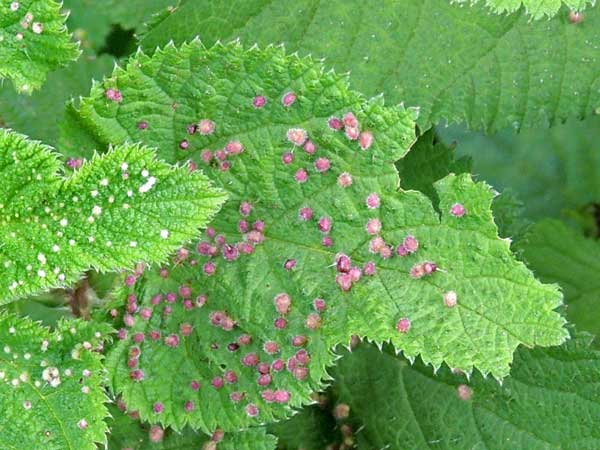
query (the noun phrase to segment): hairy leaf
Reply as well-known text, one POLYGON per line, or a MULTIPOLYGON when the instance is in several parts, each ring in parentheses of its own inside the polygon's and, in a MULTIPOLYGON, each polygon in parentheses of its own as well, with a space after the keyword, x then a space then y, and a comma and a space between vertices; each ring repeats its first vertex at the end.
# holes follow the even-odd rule
POLYGON ((552 345, 564 340, 563 319, 553 311, 562 301, 556 287, 542 285, 511 255, 507 241, 500 240, 489 209, 493 194, 486 185, 474 183, 468 175, 449 176, 436 183, 441 218, 425 196, 415 191, 398 191, 399 178, 393 162, 403 156, 414 139, 414 113, 401 107, 385 107, 381 98, 368 100, 348 89, 346 78, 325 71, 310 59, 287 56, 281 48, 246 49, 234 44, 207 49, 197 41, 178 49, 172 45, 150 57, 141 53, 81 101, 80 118, 101 142, 143 141, 159 146, 160 154, 174 161, 192 159, 215 183, 230 192, 230 200, 212 224, 208 239, 190 252, 179 252, 173 270, 148 272, 131 288, 125 323, 130 328, 109 358, 114 388, 143 419, 182 428, 186 423, 210 431, 218 427, 232 429, 288 415, 290 406, 302 405, 322 381, 333 358, 330 349, 354 333, 393 343, 408 355, 421 357, 438 367, 443 361, 469 371, 473 366, 499 377, 506 375, 516 345, 552 345), (241 358, 252 353, 269 364, 278 359, 299 358, 306 361, 295 370, 278 372, 260 382, 255 364, 241 358), (421 242, 418 251, 403 257, 390 257, 410 234, 421 242), (347 253, 356 269, 351 274, 336 272, 336 254, 347 253), (443 295, 448 291, 458 291, 458 308, 444 307, 443 295), (106 101, 108 86, 119 86, 122 103, 106 101), (333 131, 330 117, 346 115, 345 130, 333 131), (221 376, 233 370, 238 380, 215 389, 221 376), (418 272, 431 260, 441 268, 427 277, 418 272), (409 333, 398 332, 396 326, 401 318, 413 320, 409 333), (376 265, 375 274, 360 274, 370 260, 376 265), (273 305, 279 294, 288 294, 293 302, 288 313, 283 296, 273 305), (353 141, 354 119, 365 134, 353 141), (236 344, 243 333, 252 336, 252 343, 236 344), (130 362, 132 349, 138 344, 142 354, 130 362), (324 299, 325 306, 313 307, 314 298, 324 299), (279 391, 280 402, 272 402, 271 391, 279 391), (461 218, 459 203, 468 211, 461 218))
POLYGON ((137 450, 188 450, 192 449, 213 450, 274 450, 276 446, 276 440, 273 436, 266 434, 265 428, 253 428, 243 431, 222 434, 216 433, 213 437, 198 433, 188 428, 179 433, 170 429, 164 430, 158 425, 151 426, 143 424, 118 410, 115 406, 110 409, 112 418, 108 422, 110 430, 108 437, 108 450, 120 450, 124 449, 137 450))
POLYGON ((328 63, 340 71, 350 71, 353 86, 367 95, 375 95, 384 92, 388 100, 422 108, 418 124, 425 129, 444 120, 451 122, 466 122, 470 128, 492 130, 554 124, 568 117, 590 115, 600 104, 599 50, 600 34, 600 6, 587 10, 583 23, 571 24, 566 11, 547 21, 531 22, 526 15, 519 13, 503 17, 493 16, 483 4, 467 8, 452 4, 447 0, 384 0, 374 7, 367 2, 356 0, 276 0, 215 2, 208 0, 182 0, 178 8, 162 15, 142 35, 141 46, 149 52, 173 39, 177 43, 188 41, 199 35, 205 44, 239 38, 248 45, 284 42, 287 50, 327 58, 328 63))
POLYGON ((596 425, 600 417, 600 354, 589 347, 589 336, 580 336, 559 347, 532 350, 518 349, 511 374, 501 386, 494 380, 486 380, 477 374, 469 380, 464 375, 455 375, 445 368, 434 375, 431 369, 418 362, 412 365, 405 359, 382 353, 372 346, 362 346, 341 360, 334 372, 336 383, 334 388, 340 399, 350 407, 350 413, 358 422, 354 427, 358 448, 392 448, 469 450, 483 448, 492 450, 523 449, 554 449, 577 450, 585 448, 597 448, 600 444, 600 434, 596 425))
POLYGON ((557 220, 543 220, 532 227, 528 234, 519 243, 518 247, 522 250, 525 259, 535 272, 542 280, 559 284, 564 292, 567 305, 567 318, 581 329, 600 335, 600 329, 598 308, 600 304, 600 281, 598 275, 600 268, 600 241, 586 238, 557 220))
POLYGON ((49 148, 10 131, 2 130, 0 134, 0 174, 3 180, 0 186, 0 303, 5 303, 16 297, 68 283, 76 279, 83 270, 92 267, 103 270, 127 267, 138 261, 159 261, 183 241, 196 236, 198 227, 206 224, 225 199, 223 192, 212 189, 207 179, 199 174, 190 174, 187 168, 174 168, 155 160, 152 151, 134 144, 118 146, 105 155, 94 158, 68 179, 62 176, 56 154, 49 148))
POLYGON ((527 216, 536 219, 544 217, 559 217, 565 210, 576 209, 591 202, 600 200, 600 154, 597 150, 597 143, 600 138, 600 117, 595 116, 583 121, 571 121, 548 130, 544 129, 526 130, 516 136, 510 129, 493 136, 470 132, 462 128, 438 129, 444 142, 457 141, 457 153, 462 156, 469 156, 473 158, 473 170, 499 190, 512 189, 524 203, 527 216))
POLYGON ((105 380, 99 352, 109 330, 106 326, 77 321, 60 321, 53 332, 27 319, 0 312, 0 340, 2 347, 0 357, 0 447, 9 450, 63 450, 67 449, 88 450, 96 449, 95 443, 105 443, 107 427, 103 420, 109 415, 104 403, 107 399, 102 384, 105 380))
MULTIPOLYGON (((498 13, 512 13, 524 7, 527 13, 534 19, 539 19, 545 16, 551 17, 557 14, 563 5, 564 5, 574 12, 580 12, 590 5, 594 6, 597 0, 485 0, 485 4, 498 13)), ((453 3, 464 4, 470 4, 483 3, 483 0, 449 0, 453 3)), ((573 20, 577 20, 574 15, 573 20)))
POLYGON ((98 79, 113 69, 114 63, 112 58, 107 55, 98 57, 84 54, 77 62, 50 74, 44 89, 27 96, 17 94, 11 86, 5 85, 0 90, 0 116, 5 126, 26 134, 31 138, 40 140, 48 144, 55 146, 58 142, 59 129, 58 124, 62 120, 65 103, 72 97, 81 95, 89 91, 92 78, 98 79))
POLYGON ((78 45, 70 41, 70 36, 65 25, 66 16, 60 14, 60 4, 52 0, 26 0, 13 2, 5 1, 0 5, 0 78, 7 78, 12 81, 18 92, 30 93, 41 86, 46 79, 47 73, 60 67, 77 58, 79 54, 78 45))

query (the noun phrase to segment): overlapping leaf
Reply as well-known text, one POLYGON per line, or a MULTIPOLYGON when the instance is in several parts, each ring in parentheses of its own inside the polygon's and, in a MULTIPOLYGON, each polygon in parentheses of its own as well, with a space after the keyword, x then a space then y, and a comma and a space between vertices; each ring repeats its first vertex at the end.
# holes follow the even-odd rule
POLYGON ((186 450, 190 449, 215 450, 274 450, 276 446, 276 439, 267 433, 264 428, 254 428, 233 433, 222 433, 218 432, 211 436, 204 435, 187 428, 180 433, 175 432, 170 429, 164 430, 159 426, 142 425, 138 422, 114 407, 110 410, 112 417, 108 422, 110 429, 108 439, 108 450, 120 450, 124 449, 137 450, 186 450))
POLYGON ((342 359, 334 371, 336 382, 334 388, 340 400, 349 405, 351 415, 357 422, 354 427, 358 448, 408 448, 418 450, 435 448, 456 450, 481 448, 502 450, 523 449, 554 449, 577 450, 585 448, 597 448, 600 444, 600 435, 596 425, 600 417, 600 390, 599 385, 600 353, 589 348, 590 336, 578 336, 560 347, 532 350, 518 349, 510 376, 500 385, 494 380, 485 380, 477 374, 469 380, 463 375, 455 375, 445 368, 435 375, 419 361, 411 366, 407 360, 382 353, 372 346, 361 347, 342 359))
POLYGON ((80 120, 105 144, 128 140, 154 143, 162 155, 174 161, 190 159, 230 195, 230 200, 212 224, 209 237, 189 252, 178 252, 175 268, 148 272, 130 289, 121 342, 108 359, 115 389, 144 419, 181 428, 187 424, 210 431, 216 428, 235 429, 286 415, 290 407, 305 404, 311 391, 319 387, 333 358, 330 349, 354 333, 393 343, 408 355, 421 357, 438 367, 443 361, 469 371, 473 366, 499 377, 506 375, 516 345, 552 345, 564 340, 563 319, 553 311, 562 301, 556 287, 539 284, 525 267, 513 259, 507 242, 500 240, 489 209, 493 194, 486 185, 474 183, 468 175, 450 176, 436 183, 441 218, 426 197, 414 191, 398 192, 399 179, 393 162, 403 156, 414 139, 414 113, 401 107, 385 107, 380 97, 369 101, 349 89, 345 78, 323 70, 311 60, 286 55, 280 48, 244 50, 240 45, 216 46, 208 50, 197 42, 179 48, 171 46, 151 57, 141 53, 81 101, 80 120), (354 271, 354 283, 336 270, 336 254, 345 252, 360 271, 372 260, 376 267, 374 276, 354 271), (411 255, 389 257, 409 234, 417 238, 421 247, 411 255), (291 368, 259 376, 257 359, 269 366, 280 359, 291 368), (443 295, 448 291, 458 292, 458 307, 444 307, 443 295), (441 269, 419 278, 419 271, 428 260, 441 269), (106 92, 118 86, 121 103, 106 101, 106 92), (402 317, 412 320, 409 332, 401 334, 396 327, 402 317), (335 131, 337 123, 329 118, 346 116, 346 130, 335 131), (364 134, 357 140, 348 139, 355 133, 354 119, 364 134), (464 215, 449 212, 460 203, 467 209, 464 215), (274 301, 282 293, 290 296, 289 312, 284 297, 274 301))
POLYGON ((18 296, 69 283, 78 277, 81 271, 91 267, 106 270, 126 267, 138 261, 159 261, 183 241, 197 236, 198 227, 206 224, 225 199, 224 193, 211 188, 208 179, 198 174, 190 174, 187 168, 175 168, 155 160, 152 151, 134 144, 118 146, 103 156, 94 158, 68 179, 62 177, 57 156, 50 148, 7 130, 1 130, 0 135, 0 254, 0 303, 5 303, 18 296))
POLYGON ((53 332, 29 320, 4 313, 0 313, 0 397, 0 447, 9 450, 37 450, 42 448, 50 450, 63 450, 67 449, 88 450, 96 449, 95 443, 106 443, 107 426, 104 422, 108 412, 104 404, 107 400, 103 384, 105 377, 99 352, 110 329, 106 326, 76 321, 61 321, 53 332))
MULTIPOLYGON (((83 54, 77 62, 50 74, 44 89, 34 93, 30 96, 23 96, 15 92, 12 86, 6 85, 0 89, 0 117, 4 126, 17 130, 33 138, 53 146, 57 146, 59 133, 59 122, 63 119, 65 103, 72 97, 81 95, 89 91, 93 78, 98 79, 113 69, 114 65, 113 59, 107 55, 98 57, 87 54, 83 54)), ((77 155, 82 157, 82 153, 78 148, 77 155)))
POLYGON ((457 141, 456 151, 459 155, 473 157, 473 171, 489 182, 498 190, 512 189, 524 201, 528 218, 539 219, 545 217, 561 217, 566 210, 574 210, 589 203, 600 201, 600 154, 597 150, 597 143, 600 138, 600 117, 595 116, 583 121, 572 120, 548 130, 544 129, 523 130, 520 134, 516 135, 509 129, 492 136, 487 136, 481 133, 472 133, 461 127, 438 128, 444 142, 457 141))
POLYGON ((548 282, 559 283, 564 292, 567 305, 567 318, 581 329, 600 335, 600 281, 597 275, 600 270, 600 243, 596 240, 586 238, 558 221, 552 220, 545 220, 536 224, 518 244, 519 249, 523 251, 523 256, 537 276, 548 282))
POLYGON ((199 36, 207 44, 239 38, 248 45, 265 45, 282 42, 288 50, 327 58, 327 63, 340 71, 350 71, 353 85, 367 95, 385 94, 388 100, 422 108, 418 124, 425 129, 442 121, 457 122, 465 121, 471 128, 493 131, 509 126, 515 129, 552 125, 568 117, 589 115, 600 106, 600 6, 587 9, 583 23, 570 23, 567 10, 550 20, 533 22, 522 11, 508 16, 496 16, 482 3, 468 7, 452 4, 447 0, 385 0, 374 5, 358 0, 278 0, 213 2, 208 0, 183 0, 177 9, 165 13, 142 34, 141 45, 148 52, 172 40, 179 44, 199 36))
POLYGON ((52 0, 24 0, 10 2, 4 0, 0 6, 0 78, 7 78, 11 80, 18 91, 29 93, 41 86, 49 72, 65 65, 70 61, 76 59, 79 54, 77 43, 71 42, 65 23, 66 17, 60 13, 60 4, 52 0))

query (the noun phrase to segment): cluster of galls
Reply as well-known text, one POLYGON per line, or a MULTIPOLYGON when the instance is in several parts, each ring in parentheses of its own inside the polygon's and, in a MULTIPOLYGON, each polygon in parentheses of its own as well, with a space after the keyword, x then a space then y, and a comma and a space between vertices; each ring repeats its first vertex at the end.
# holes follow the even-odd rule
POLYGON ((229 262, 237 260, 242 255, 249 255, 253 253, 256 245, 261 244, 264 240, 264 235, 265 223, 261 220, 257 220, 250 224, 246 217, 250 216, 253 206, 248 202, 242 202, 239 211, 243 218, 238 223, 238 230, 243 236, 243 240, 235 243, 228 243, 224 235, 218 235, 215 229, 210 227, 206 230, 206 234, 210 241, 202 241, 197 244, 197 250, 199 254, 211 258, 211 260, 205 263, 202 268, 203 272, 206 276, 213 276, 216 272, 217 266, 212 258, 222 255, 225 260, 229 262))
POLYGON ((335 280, 340 289, 345 292, 350 291, 354 283, 357 283, 363 275, 370 276, 374 275, 376 270, 375 263, 371 261, 367 262, 362 269, 356 266, 352 265, 351 259, 346 255, 341 253, 335 256, 335 264, 337 273, 335 280))

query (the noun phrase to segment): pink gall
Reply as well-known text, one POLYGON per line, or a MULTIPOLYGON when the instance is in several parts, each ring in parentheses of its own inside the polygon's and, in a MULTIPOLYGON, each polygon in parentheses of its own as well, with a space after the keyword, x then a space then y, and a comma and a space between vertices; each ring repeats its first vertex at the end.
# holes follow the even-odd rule
POLYGON ((274 301, 275 307, 278 313, 284 315, 288 313, 290 309, 292 302, 291 297, 286 293, 282 293, 274 296, 274 301))
POLYGON ((294 161, 294 157, 293 153, 289 152, 287 152, 282 155, 282 162, 284 165, 288 165, 292 163, 294 161))
POLYGON ((244 148, 242 144, 238 141, 231 141, 226 144, 225 150, 227 154, 233 155, 237 155, 243 152, 244 148))
POLYGON ((319 231, 323 232, 324 233, 328 233, 331 231, 332 225, 332 219, 328 217, 324 216, 319 219, 317 224, 319 231))
POLYGON ((472 389, 468 386, 464 384, 460 384, 457 388, 457 394, 460 399, 464 401, 468 401, 471 399, 472 395, 472 389))
POLYGON ((289 107, 294 104, 297 99, 297 95, 293 92, 286 92, 282 97, 281 102, 284 107, 289 107))
POLYGON ((342 129, 344 125, 342 121, 342 120, 337 117, 332 117, 328 120, 328 124, 329 128, 335 131, 338 131, 342 129))
POLYGON ((365 131, 361 133, 360 134, 358 138, 359 145, 363 150, 367 150, 372 146, 374 138, 373 139, 373 134, 369 131, 365 131))
POLYGON ((215 129, 215 122, 211 120, 207 119, 202 119, 199 123, 197 127, 197 128, 201 135, 210 135, 214 133, 215 129))
POLYGON ((457 295, 455 291, 447 291, 443 296, 444 303, 447 307, 451 308, 455 306, 457 303, 457 295))
POLYGON ((316 152, 316 145, 311 140, 307 140, 304 144, 303 148, 306 153, 312 155, 316 152))
POLYGON ((206 276, 213 276, 216 272, 216 265, 212 262, 208 262, 203 265, 203 271, 206 276))
POLYGON ((123 98, 122 94, 118 89, 110 88, 105 91, 105 95, 108 100, 118 103, 122 102, 123 98))
POLYGON ((360 130, 356 127, 346 127, 345 130, 345 134, 347 138, 354 141, 355 140, 359 139, 360 135, 360 130))
POLYGON ((351 290, 352 284, 352 279, 350 275, 346 273, 341 273, 336 276, 335 281, 342 291, 347 292, 351 290))
POLYGON ((346 188, 352 185, 353 181, 351 174, 347 172, 342 172, 338 177, 337 182, 340 187, 345 188, 346 188))
POLYGON ((314 163, 315 170, 320 173, 322 173, 326 172, 330 169, 331 165, 329 160, 326 158, 318 158, 314 163))
POLYGON ((303 168, 301 168, 297 170, 294 176, 295 180, 299 183, 305 183, 308 179, 308 172, 303 168))
POLYGON ((365 227, 367 233, 371 235, 375 235, 380 233, 382 228, 382 225, 380 220, 376 218, 372 219, 369 219, 365 227))
POLYGON ((296 266, 297 262, 295 259, 289 259, 285 261, 283 266, 285 270, 290 271, 296 266))
POLYGON ((267 101, 266 97, 265 97, 262 95, 258 95, 254 97, 252 103, 253 107, 258 109, 262 108, 266 105, 267 101))
POLYGON ((370 209, 375 209, 380 207, 380 198, 378 194, 376 193, 372 193, 367 196, 366 201, 366 206, 370 209))
POLYGON ((308 221, 312 219, 313 215, 313 212, 311 208, 305 207, 300 209, 298 215, 300 219, 304 221, 308 221))
POLYGON ((463 217, 466 213, 466 211, 465 206, 459 203, 455 203, 451 208, 450 211, 451 215, 455 216, 456 217, 463 217))
POLYGON ((288 141, 295 145, 299 147, 303 145, 306 141, 308 137, 306 130, 298 128, 293 128, 288 130, 287 137, 288 141))
POLYGON ((397 322, 396 327, 397 331, 401 333, 406 333, 410 330, 411 326, 411 321, 407 318, 402 318, 397 322))

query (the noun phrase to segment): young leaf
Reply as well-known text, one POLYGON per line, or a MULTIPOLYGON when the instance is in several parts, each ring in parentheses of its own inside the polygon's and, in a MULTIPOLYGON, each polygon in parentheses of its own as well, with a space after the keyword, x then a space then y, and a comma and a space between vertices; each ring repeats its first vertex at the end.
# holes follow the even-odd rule
POLYGON ((492 131, 510 126, 516 130, 524 127, 553 125, 569 117, 590 115, 600 105, 598 43, 600 39, 600 7, 587 10, 583 23, 571 24, 566 11, 549 20, 533 22, 523 13, 500 17, 491 14, 484 4, 467 8, 442 0, 394 0, 380 3, 376 8, 361 0, 276 0, 265 2, 238 0, 216 3, 209 0, 182 0, 177 9, 165 13, 142 34, 140 43, 147 52, 172 40, 178 45, 199 35, 206 45, 238 38, 245 43, 262 45, 283 42, 288 50, 325 58, 339 71, 350 71, 354 87, 368 95, 377 95, 383 92, 391 103, 403 101, 408 105, 421 107, 419 125, 424 130, 442 121, 467 123, 470 128, 492 131))
POLYGON ((0 341, 2 345, 0 358, 0 448, 26 450, 62 450, 66 449, 89 450, 97 449, 95 443, 105 443, 107 427, 103 420, 109 415, 104 404, 107 400, 103 386, 104 374, 100 354, 96 351, 101 348, 109 330, 107 326, 78 321, 60 321, 53 332, 27 319, 0 312, 0 341))
MULTIPOLYGON (((571 20, 576 21, 578 16, 575 12, 581 12, 589 5, 594 6, 597 0, 485 0, 485 4, 497 13, 512 13, 524 7, 527 13, 534 19, 540 19, 545 16, 552 17, 557 14, 563 5, 567 7, 572 11, 571 20)), ((479 2, 484 3, 480 0, 449 0, 453 3, 463 4, 468 3, 472 5, 479 2)))
POLYGON ((473 183, 469 175, 449 176, 436 183, 441 218, 424 195, 414 191, 398 191, 399 178, 393 162, 403 156, 414 139, 414 112, 400 107, 385 107, 381 98, 368 100, 348 89, 346 78, 325 71, 310 59, 286 55, 281 48, 245 49, 235 44, 207 49, 197 41, 177 49, 172 45, 150 57, 141 53, 82 101, 80 115, 104 142, 139 141, 153 143, 171 161, 193 159, 215 183, 230 192, 230 200, 208 229, 209 239, 198 244, 197 250, 179 252, 173 270, 147 272, 131 289, 122 340, 108 359, 114 388, 143 419, 181 428, 186 424, 209 431, 219 427, 229 430, 287 415, 290 407, 305 404, 311 391, 319 388, 333 359, 330 349, 353 334, 368 335, 380 342, 390 340, 409 356, 419 355, 438 367, 443 361, 469 371, 473 366, 499 377, 507 374, 513 351, 519 345, 552 345, 564 341, 563 319, 553 311, 562 301, 557 287, 541 285, 511 254, 507 241, 500 240, 489 209, 493 194, 486 185, 473 183), (297 367, 258 379, 256 359, 267 362, 299 360, 297 367), (107 102, 105 92, 118 85, 123 102, 107 102), (458 292, 458 307, 444 307, 444 293, 458 292), (141 357, 131 358, 132 347, 140 347, 141 357), (349 256, 336 268, 336 254, 349 256), (408 251, 395 257, 398 246, 408 251), (154 404, 163 404, 156 414, 154 404))
POLYGON ((107 421, 110 429, 108 437, 108 450, 120 450, 124 449, 137 450, 186 450, 190 449, 215 450, 274 450, 276 446, 276 438, 266 433, 265 428, 259 427, 233 433, 216 433, 212 436, 203 435, 186 427, 180 434, 170 429, 165 430, 157 425, 150 426, 133 419, 115 407, 110 407, 111 418, 107 421))
POLYGON ((31 0, 27 1, 4 1, 0 6, 0 78, 9 78, 18 92, 30 93, 41 86, 46 79, 47 73, 60 67, 77 58, 79 54, 78 45, 70 40, 70 36, 65 25, 66 16, 60 14, 60 4, 53 0, 31 0))
POLYGON ((560 217, 565 210, 572 210, 600 199, 600 154, 597 150, 597 143, 600 138, 600 117, 594 116, 583 121, 571 120, 564 124, 558 125, 549 130, 541 128, 524 131, 516 135, 509 129, 492 136, 471 132, 462 127, 437 128, 443 142, 457 142, 456 153, 473 158, 473 171, 489 182, 497 189, 502 191, 512 189, 525 204, 527 216, 533 219, 540 219, 544 217, 560 217))
POLYGON ((518 249, 523 250, 523 257, 542 280, 560 284, 565 295, 567 318, 581 329, 600 335, 600 329, 598 308, 600 304, 600 281, 597 275, 600 270, 600 241, 586 238, 556 220, 543 220, 532 227, 523 240, 518 242, 518 249))
POLYGON ((412 366, 406 359, 382 353, 372 346, 361 346, 340 361, 333 374, 336 380, 334 387, 341 401, 349 406, 350 413, 357 421, 354 427, 358 448, 391 448, 467 450, 482 448, 493 450, 518 449, 567 449, 574 450, 600 447, 600 435, 596 425, 600 419, 600 353, 589 348, 590 336, 578 336, 560 347, 529 350, 521 348, 516 353, 511 375, 501 384, 476 374, 470 380, 462 375, 454 375, 445 367, 435 375, 419 361, 412 366))
POLYGON ((8 130, 0 130, 0 174, 3 180, 0 186, 0 304, 19 296, 66 284, 76 279, 82 271, 91 267, 103 270, 127 267, 138 261, 159 261, 183 241, 195 237, 199 226, 205 225, 226 198, 222 192, 211 188, 208 180, 200 174, 190 174, 187 168, 174 168, 155 160, 151 151, 141 146, 125 144, 112 149, 105 155, 96 157, 67 179, 62 176, 56 154, 49 148, 8 130))

